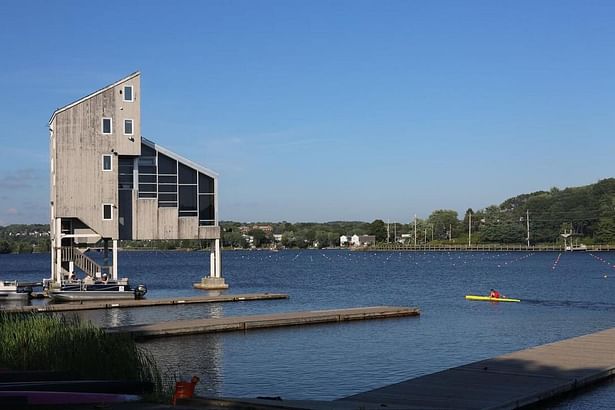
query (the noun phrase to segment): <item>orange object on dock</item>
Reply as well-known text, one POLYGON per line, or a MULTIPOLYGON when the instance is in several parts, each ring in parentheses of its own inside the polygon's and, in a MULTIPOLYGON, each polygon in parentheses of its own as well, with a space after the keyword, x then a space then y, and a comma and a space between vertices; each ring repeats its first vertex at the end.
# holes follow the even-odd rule
POLYGON ((179 381, 175 383, 175 390, 172 401, 172 405, 176 405, 176 400, 181 399, 192 398, 194 394, 194 390, 196 385, 200 380, 198 376, 193 376, 190 382, 184 381, 179 381))

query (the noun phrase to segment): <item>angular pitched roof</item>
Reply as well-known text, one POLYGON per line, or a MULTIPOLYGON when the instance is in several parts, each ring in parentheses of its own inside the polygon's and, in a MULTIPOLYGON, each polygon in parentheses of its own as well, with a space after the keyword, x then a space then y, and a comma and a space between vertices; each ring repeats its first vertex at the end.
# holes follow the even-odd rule
POLYGON ((114 87, 123 82, 131 79, 139 75, 140 75, 140 71, 137 71, 117 81, 94 92, 84 97, 55 110, 51 117, 49 121, 50 126, 54 119, 57 114, 78 104, 103 92, 109 89, 114 87))
POLYGON ((198 164, 193 161, 186 158, 156 143, 141 136, 142 143, 157 151, 198 171, 213 178, 218 179, 219 174, 212 170, 202 166, 198 164))

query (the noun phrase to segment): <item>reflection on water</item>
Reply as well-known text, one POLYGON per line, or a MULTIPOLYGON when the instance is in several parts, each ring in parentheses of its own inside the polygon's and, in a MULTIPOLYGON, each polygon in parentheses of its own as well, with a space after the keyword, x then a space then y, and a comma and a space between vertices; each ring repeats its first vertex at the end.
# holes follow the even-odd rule
POLYGON ((221 367, 224 360, 223 337, 218 334, 185 336, 179 338, 161 339, 155 339, 142 344, 150 352, 163 364, 162 369, 167 376, 179 380, 189 380, 192 375, 198 375, 201 380, 197 388, 199 394, 215 395, 220 391, 223 380, 223 374, 221 367))
MULTIPOLYGON (((615 253, 602 253, 599 260, 586 253, 440 252, 357 252, 313 251, 251 252, 245 251, 223 253, 223 272, 230 289, 221 293, 277 292, 290 294, 287 300, 251 301, 76 312, 82 318, 106 326, 114 326, 175 320, 377 305, 418 306, 423 313, 420 317, 237 332, 152 340, 142 345, 152 351, 163 366, 177 376, 198 374, 202 381, 197 388, 200 394, 253 397, 262 395, 296 399, 334 399, 410 378, 502 354, 615 326, 615 275, 608 271, 615 262, 615 253), (499 304, 465 301, 465 294, 485 294, 492 288, 523 301, 515 304, 499 304)), ((192 289, 192 284, 200 281, 208 261, 201 252, 123 252, 120 256, 120 271, 134 282, 147 284, 150 298, 204 295, 203 291, 192 289)), ((10 273, 11 279, 40 280, 49 265, 48 257, 37 255, 0 255, 0 271, 10 273)), ((589 398, 596 404, 607 401, 589 398)), ((613 402, 614 394, 606 396, 613 402)))

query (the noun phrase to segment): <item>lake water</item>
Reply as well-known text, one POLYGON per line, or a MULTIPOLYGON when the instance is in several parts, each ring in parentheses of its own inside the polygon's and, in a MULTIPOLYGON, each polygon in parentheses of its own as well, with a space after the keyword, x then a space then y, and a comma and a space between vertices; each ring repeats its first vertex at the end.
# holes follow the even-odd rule
MULTIPOLYGON (((331 250, 281 251, 236 251, 223 253, 223 275, 230 286, 228 293, 280 292, 289 294, 289 300, 261 301, 82 312, 79 316, 106 326, 156 322, 166 320, 379 305, 418 306, 423 314, 418 318, 406 318, 181 337, 155 340, 144 344, 172 374, 200 375, 199 394, 243 397, 280 396, 286 399, 334 399, 452 367, 537 345, 615 327, 615 253, 438 252, 355 252, 331 250), (487 294, 490 288, 497 288, 503 295, 523 299, 522 303, 490 303, 465 301, 464 294, 487 294)), ((204 294, 190 287, 209 270, 209 254, 202 252, 120 252, 119 270, 134 283, 146 283, 149 298, 204 294)), ((49 255, 0 255, 0 276, 7 279, 40 280, 48 274, 49 255)), ((552 408, 612 408, 615 384, 610 382, 552 404, 552 408)))

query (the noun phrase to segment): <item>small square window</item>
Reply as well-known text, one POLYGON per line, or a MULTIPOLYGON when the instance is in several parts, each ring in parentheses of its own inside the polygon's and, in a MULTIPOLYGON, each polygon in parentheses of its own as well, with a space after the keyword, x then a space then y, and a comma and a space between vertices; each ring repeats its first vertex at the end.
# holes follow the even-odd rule
POLYGON ((102 219, 105 220, 112 220, 113 218, 112 208, 112 204, 103 204, 103 212, 102 219))
POLYGON ((112 134, 112 119, 110 118, 102 118, 102 134, 112 134))
POLYGON ((131 119, 125 119, 124 122, 124 135, 133 135, 133 120, 131 119))
POLYGON ((133 88, 130 84, 130 86, 124 86, 123 93, 123 100, 127 102, 132 102, 134 101, 133 96, 133 88))
POLYGON ((102 170, 105 171, 112 171, 112 155, 103 155, 102 158, 102 170))

